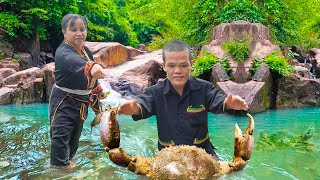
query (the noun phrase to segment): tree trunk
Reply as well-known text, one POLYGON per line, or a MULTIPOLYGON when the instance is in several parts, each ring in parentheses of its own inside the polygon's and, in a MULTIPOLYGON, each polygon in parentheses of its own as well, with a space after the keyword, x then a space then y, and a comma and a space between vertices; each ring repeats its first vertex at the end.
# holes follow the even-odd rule
POLYGON ((31 42, 31 46, 29 50, 30 55, 31 53, 32 59, 32 65, 35 67, 41 67, 42 65, 42 61, 40 57, 40 42, 38 33, 36 31, 35 35, 32 36, 30 40, 31 42))
POLYGON ((40 56, 40 43, 39 36, 37 32, 34 32, 29 38, 23 35, 21 35, 14 40, 13 41, 12 43, 14 47, 17 52, 22 52, 30 54, 32 58, 32 61, 25 64, 30 64, 27 66, 32 66, 30 67, 24 67, 23 69, 34 67, 40 67, 44 64, 42 64, 42 60, 40 56))

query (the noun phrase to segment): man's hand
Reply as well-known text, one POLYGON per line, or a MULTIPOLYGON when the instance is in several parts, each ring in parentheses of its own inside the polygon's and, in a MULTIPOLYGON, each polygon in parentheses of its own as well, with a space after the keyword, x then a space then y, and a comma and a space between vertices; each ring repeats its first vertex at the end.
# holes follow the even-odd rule
POLYGON ((249 108, 247 104, 244 99, 243 100, 240 96, 236 95, 232 95, 230 92, 224 102, 225 108, 226 109, 241 110, 245 110, 246 112, 249 108))
POLYGON ((91 72, 92 77, 96 79, 104 79, 106 75, 106 73, 101 65, 97 64, 94 64, 92 68, 90 74, 91 72))
POLYGON ((129 115, 141 115, 141 106, 135 101, 137 100, 131 100, 127 101, 121 104, 118 109, 117 112, 120 116, 122 114, 129 115))

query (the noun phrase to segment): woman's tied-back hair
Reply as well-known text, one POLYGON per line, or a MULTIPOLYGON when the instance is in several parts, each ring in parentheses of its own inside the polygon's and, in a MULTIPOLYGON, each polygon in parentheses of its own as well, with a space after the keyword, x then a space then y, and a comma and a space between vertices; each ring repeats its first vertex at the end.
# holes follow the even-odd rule
POLYGON ((189 59, 191 63, 192 57, 191 50, 190 46, 186 43, 182 41, 178 40, 173 40, 175 41, 172 41, 163 48, 162 56, 164 63, 165 61, 165 53, 168 52, 179 52, 187 50, 189 54, 189 59))
POLYGON ((73 26, 75 21, 80 18, 83 22, 86 28, 87 28, 87 23, 84 17, 77 14, 69 14, 65 15, 62 19, 61 25, 62 29, 62 30, 66 31, 67 27, 69 27, 73 26))

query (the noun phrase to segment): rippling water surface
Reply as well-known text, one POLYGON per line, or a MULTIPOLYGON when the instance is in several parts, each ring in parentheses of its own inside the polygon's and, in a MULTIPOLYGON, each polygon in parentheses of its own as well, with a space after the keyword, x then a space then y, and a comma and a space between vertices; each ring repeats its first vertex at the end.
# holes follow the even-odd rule
MULTIPOLYGON (((78 152, 73 160, 78 166, 72 170, 58 170, 50 168, 49 161, 49 147, 50 141, 49 137, 48 104, 31 104, 29 105, 16 105, 0 106, 0 179, 68 179, 72 178, 83 179, 147 179, 146 177, 137 175, 129 171, 125 168, 116 166, 110 161, 101 144, 98 127, 94 128, 90 134, 90 123, 94 116, 91 110, 84 126, 78 152)), ((244 170, 223 176, 222 179, 320 179, 320 107, 293 109, 270 111, 253 115, 255 122, 255 147, 249 163, 244 170)), ((129 155, 142 155, 152 158, 157 150, 157 135, 155 118, 134 122, 131 117, 122 115, 118 117, 121 129, 121 146, 129 155)), ((210 136, 213 143, 222 159, 231 161, 233 156, 234 124, 238 123, 243 130, 247 127, 248 121, 246 117, 239 117, 224 115, 213 115, 209 114, 209 126, 210 136)))

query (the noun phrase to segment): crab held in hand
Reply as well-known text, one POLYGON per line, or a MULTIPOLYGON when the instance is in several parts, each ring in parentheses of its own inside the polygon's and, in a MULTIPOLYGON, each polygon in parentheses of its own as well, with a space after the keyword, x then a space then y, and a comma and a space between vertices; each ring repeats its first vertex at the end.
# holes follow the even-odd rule
POLYGON ((235 126, 234 157, 232 162, 222 161, 215 158, 202 149, 194 146, 183 145, 167 147, 156 153, 155 158, 148 158, 140 156, 129 156, 119 147, 120 141, 120 130, 116 115, 116 108, 107 108, 102 114, 97 116, 98 119, 95 119, 93 125, 94 125, 100 122, 100 134, 102 143, 109 155, 110 160, 120 166, 128 167, 129 170, 142 175, 146 175, 153 179, 214 179, 224 174, 234 171, 242 170, 246 165, 251 156, 254 144, 253 132, 254 128, 254 121, 251 115, 247 113, 250 123, 243 134, 237 123, 235 126))

